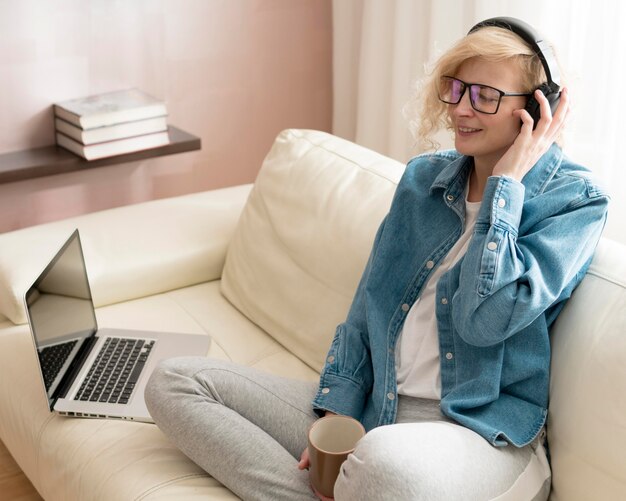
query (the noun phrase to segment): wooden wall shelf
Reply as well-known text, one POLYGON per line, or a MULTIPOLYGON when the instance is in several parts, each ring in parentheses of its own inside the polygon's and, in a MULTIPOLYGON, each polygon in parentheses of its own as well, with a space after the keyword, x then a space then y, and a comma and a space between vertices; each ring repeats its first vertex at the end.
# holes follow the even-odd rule
POLYGON ((59 146, 54 145, 9 153, 0 154, 0 184, 8 183, 52 175, 129 162, 201 149, 201 139, 173 126, 168 126, 170 140, 169 144, 146 150, 96 160, 88 161, 59 146))

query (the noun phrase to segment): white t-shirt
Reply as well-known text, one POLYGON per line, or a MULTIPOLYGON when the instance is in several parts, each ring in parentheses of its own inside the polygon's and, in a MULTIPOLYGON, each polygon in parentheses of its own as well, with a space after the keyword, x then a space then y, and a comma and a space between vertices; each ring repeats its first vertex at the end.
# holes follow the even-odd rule
POLYGON ((430 277, 420 296, 412 306, 406 318, 397 343, 396 360, 397 385, 399 394, 415 397, 433 399, 441 399, 441 384, 438 331, 435 309, 436 286, 441 276, 455 265, 458 260, 465 254, 471 237, 481 202, 470 202, 466 202, 466 222, 464 232, 430 277))

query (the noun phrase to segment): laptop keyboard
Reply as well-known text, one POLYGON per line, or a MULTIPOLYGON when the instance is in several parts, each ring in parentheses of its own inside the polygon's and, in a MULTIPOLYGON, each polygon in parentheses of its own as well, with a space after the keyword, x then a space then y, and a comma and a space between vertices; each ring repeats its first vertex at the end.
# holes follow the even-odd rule
POLYGON ((128 403, 130 397, 148 357, 154 345, 154 340, 141 339, 107 338, 105 343, 89 371, 74 400, 124 404, 128 403))
POLYGON ((39 353, 40 362, 46 389, 48 391, 78 340, 74 340, 64 343, 58 344, 43 348, 39 353))

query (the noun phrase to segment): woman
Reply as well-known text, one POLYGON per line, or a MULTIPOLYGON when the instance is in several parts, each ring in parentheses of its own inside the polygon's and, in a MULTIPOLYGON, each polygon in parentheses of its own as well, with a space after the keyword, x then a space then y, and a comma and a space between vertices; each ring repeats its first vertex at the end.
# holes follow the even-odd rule
POLYGON ((587 268, 606 218, 607 196, 588 180, 588 171, 565 158, 556 143, 569 110, 569 95, 564 88, 554 115, 543 92, 531 92, 549 78, 533 49, 506 25, 477 28, 441 57, 423 91, 424 107, 420 136, 427 140, 442 123, 454 131, 455 149, 417 157, 409 162, 389 212, 378 231, 371 254, 345 323, 339 325, 318 385, 284 379, 222 362, 196 358, 167 361, 153 374, 145 398, 156 423, 190 458, 244 499, 315 499, 307 478, 306 431, 316 418, 329 412, 350 415, 360 420, 369 431, 343 466, 334 491, 339 500, 414 499, 547 499, 551 473, 544 448, 550 364, 549 328, 587 268), (539 105, 540 118, 535 121, 525 109, 531 94, 539 105))

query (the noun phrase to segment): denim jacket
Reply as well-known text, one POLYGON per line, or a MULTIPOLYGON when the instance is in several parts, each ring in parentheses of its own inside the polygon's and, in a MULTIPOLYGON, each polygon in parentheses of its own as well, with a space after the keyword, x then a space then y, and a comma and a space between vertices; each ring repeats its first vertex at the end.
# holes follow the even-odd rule
MULTIPOLYGON (((533 441, 544 425, 547 417, 550 359, 549 331, 563 305, 586 272, 606 219, 608 195, 591 181, 588 170, 569 161, 555 143, 520 182, 504 176, 490 176, 467 252, 439 281, 436 288, 436 317, 438 326, 442 395, 440 405, 444 414, 478 433, 496 447, 510 443, 519 448, 533 441)), ((319 414, 326 410, 359 418, 367 430, 395 422, 397 407, 395 352, 397 340, 408 311, 425 286, 427 279, 462 234, 465 220, 465 189, 474 161, 451 150, 416 157, 410 161, 397 188, 390 209, 377 232, 373 248, 345 322, 337 327, 312 405, 319 414)))

